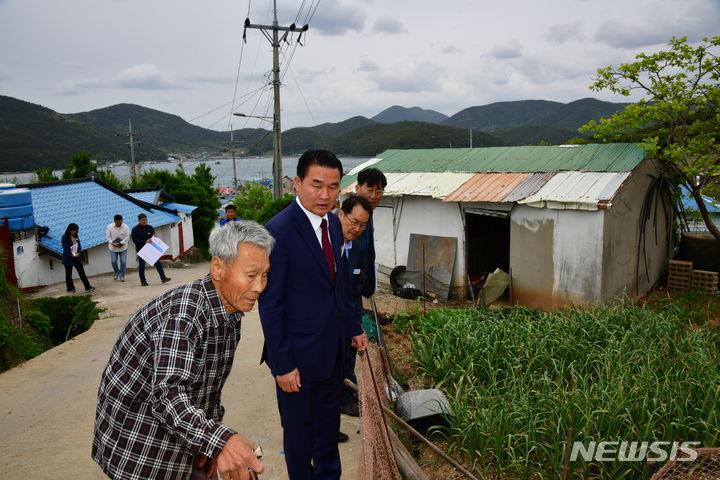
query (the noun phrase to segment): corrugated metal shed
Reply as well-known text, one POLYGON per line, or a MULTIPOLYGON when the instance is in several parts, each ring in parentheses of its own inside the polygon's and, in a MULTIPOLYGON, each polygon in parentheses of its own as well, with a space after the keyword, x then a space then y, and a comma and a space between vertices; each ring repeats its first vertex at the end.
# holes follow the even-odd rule
POLYGON ((444 199, 445 202, 500 202, 531 174, 525 173, 479 173, 474 175, 444 199))
POLYGON ((615 193, 630 174, 629 172, 612 173, 608 172, 558 172, 547 183, 534 194, 529 196, 518 203, 540 208, 591 210, 597 210, 601 208, 608 208, 615 193))

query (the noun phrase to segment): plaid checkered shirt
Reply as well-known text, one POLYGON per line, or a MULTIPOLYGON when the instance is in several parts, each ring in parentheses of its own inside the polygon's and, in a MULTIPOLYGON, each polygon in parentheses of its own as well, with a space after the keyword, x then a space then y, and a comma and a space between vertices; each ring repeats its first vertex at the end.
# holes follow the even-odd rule
POLYGON ((230 436, 237 432, 220 423, 225 412, 220 403, 221 391, 232 366, 234 354, 240 338, 241 312, 228 315, 209 276, 190 284, 176 288, 152 300, 133 315, 118 338, 102 377, 99 389, 92 452, 93 458, 110 478, 124 480, 189 478, 197 453, 216 459, 230 436))

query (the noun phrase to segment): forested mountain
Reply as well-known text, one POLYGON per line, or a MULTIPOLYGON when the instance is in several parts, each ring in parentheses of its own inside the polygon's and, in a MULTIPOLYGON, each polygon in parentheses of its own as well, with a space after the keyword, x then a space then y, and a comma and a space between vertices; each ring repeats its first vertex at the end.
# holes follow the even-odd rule
POLYGON ((490 132, 495 132, 521 126, 534 125, 543 125, 576 131, 581 126, 591 120, 610 116, 614 113, 623 109, 629 104, 605 102, 590 98, 586 98, 565 104, 558 102, 539 100, 528 100, 509 102, 499 102, 483 106, 470 107, 459 112, 441 123, 448 125, 490 132))
MULTIPOLYGON (((132 121, 133 132, 140 133, 144 144, 149 145, 167 152, 180 152, 223 151, 229 148, 230 136, 229 132, 221 132, 200 127, 187 122, 179 116, 132 104, 119 104, 112 106, 87 112, 65 115, 94 127, 101 127, 116 134, 128 131, 128 120, 132 121)), ((256 142, 265 134, 266 130, 253 128, 234 130, 234 141, 239 142, 256 142)))
MULTIPOLYGON (((359 156, 373 156, 387 149, 432 148, 461 147, 469 147, 469 130, 421 122, 398 122, 389 124, 370 125, 331 139, 326 147, 339 154, 359 156)), ((473 131, 473 147, 504 145, 500 138, 483 132, 473 131)))
MULTIPOLYGON (((32 170, 44 167, 61 168, 68 162, 71 156, 81 151, 89 151, 95 159, 100 157, 110 160, 128 159, 128 149, 123 139, 100 127, 92 127, 47 108, 10 97, 0 95, 0 171, 9 171, 32 170)), ((165 158, 160 150, 150 147, 138 153, 138 160, 165 158)))
POLYGON ((417 107, 408 108, 395 105, 387 109, 372 117, 372 120, 379 123, 394 123, 402 121, 413 121, 431 123, 440 123, 447 119, 447 115, 441 113, 433 110, 428 110, 417 107))
MULTIPOLYGON (((465 109, 439 123, 440 113, 418 108, 390 107, 371 119, 359 115, 337 123, 326 123, 311 127, 293 128, 282 132, 282 149, 284 154, 297 154, 312 148, 327 148, 344 155, 373 156, 389 148, 469 147, 469 129, 473 129, 473 146, 559 144, 577 136, 577 128, 591 120, 609 116, 624 108, 626 104, 604 102, 588 98, 566 104, 541 100, 502 102, 465 109), (405 118, 420 115, 427 120, 390 122, 392 118, 405 118)), ((121 135, 128 131, 128 118, 132 121, 133 132, 142 134, 136 156, 140 161, 165 159, 170 153, 211 155, 229 153, 230 132, 221 132, 192 125, 178 116, 131 104, 122 104, 77 114, 60 114, 44 107, 8 97, 0 96, 0 171, 24 171, 47 167, 59 168, 64 166, 72 154, 87 150, 96 161, 128 160, 127 136, 121 135)), ((235 150, 254 155, 271 153, 273 146, 273 132, 263 129, 241 129, 234 132, 235 150)))

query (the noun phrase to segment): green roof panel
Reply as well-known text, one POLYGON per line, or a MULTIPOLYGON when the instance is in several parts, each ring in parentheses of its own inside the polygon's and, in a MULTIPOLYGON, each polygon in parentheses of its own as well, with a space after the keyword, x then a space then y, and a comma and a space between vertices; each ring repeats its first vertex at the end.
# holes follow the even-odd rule
POLYGON ((374 166, 384 171, 409 172, 440 172, 449 171, 478 173, 483 172, 504 172, 525 173, 563 171, 596 171, 600 172, 631 171, 645 156, 645 151, 637 144, 621 143, 623 144, 594 144, 566 146, 539 146, 438 149, 388 150, 377 156, 383 159, 374 166))

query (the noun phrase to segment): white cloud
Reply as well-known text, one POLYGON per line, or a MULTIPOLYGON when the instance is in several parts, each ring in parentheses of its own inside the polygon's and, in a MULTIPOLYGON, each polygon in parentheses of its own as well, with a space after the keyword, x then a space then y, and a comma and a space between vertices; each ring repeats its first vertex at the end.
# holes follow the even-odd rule
POLYGON ((462 54, 460 53, 464 52, 455 46, 451 45, 444 48, 442 51, 443 54, 462 54))
POLYGON ((360 33, 363 30, 365 22, 365 14, 361 9, 347 4, 338 0, 322 3, 316 11, 310 22, 310 26, 311 32, 318 32, 325 35, 341 35, 353 30, 360 33))
POLYGON ((442 90, 442 85, 440 80, 443 76, 442 71, 436 67, 427 63, 423 63, 414 67, 410 72, 395 71, 391 74, 383 74, 373 75, 372 79, 375 83, 379 91, 412 93, 429 92, 436 92, 442 90))
POLYGON ((159 68, 155 65, 151 64, 140 64, 124 69, 120 74, 114 85, 119 87, 148 90, 159 90, 171 88, 176 88, 175 83, 162 75, 159 68))
POLYGON ((9 68, 4 65, 5 64, 0 64, 0 82, 4 81, 10 78, 9 68))
POLYGON ((497 59, 502 60, 517 58, 522 56, 522 47, 519 42, 515 39, 514 39, 502 44, 495 44, 488 54, 490 56, 497 59))
POLYGON ((644 22, 639 23, 627 18, 606 20, 598 26, 594 36, 595 40, 615 48, 636 49, 644 47, 666 44, 674 36, 678 37, 687 36, 691 42, 702 40, 703 36, 716 35, 720 29, 720 3, 716 0, 691 0, 683 2, 670 2, 664 0, 648 11, 644 22))
POLYGON ((407 30, 403 24, 403 23, 395 19, 386 17, 379 19, 374 23, 373 27, 373 31, 381 33, 390 34, 398 34, 407 33, 407 30))
POLYGON ((582 25, 580 21, 576 21, 568 24, 560 24, 551 26, 545 35, 545 37, 551 44, 563 44, 572 40, 579 40, 581 36, 582 25))
POLYGON ((359 71, 370 72, 372 72, 380 70, 380 68, 377 63, 367 58, 363 58, 360 63, 359 71))

